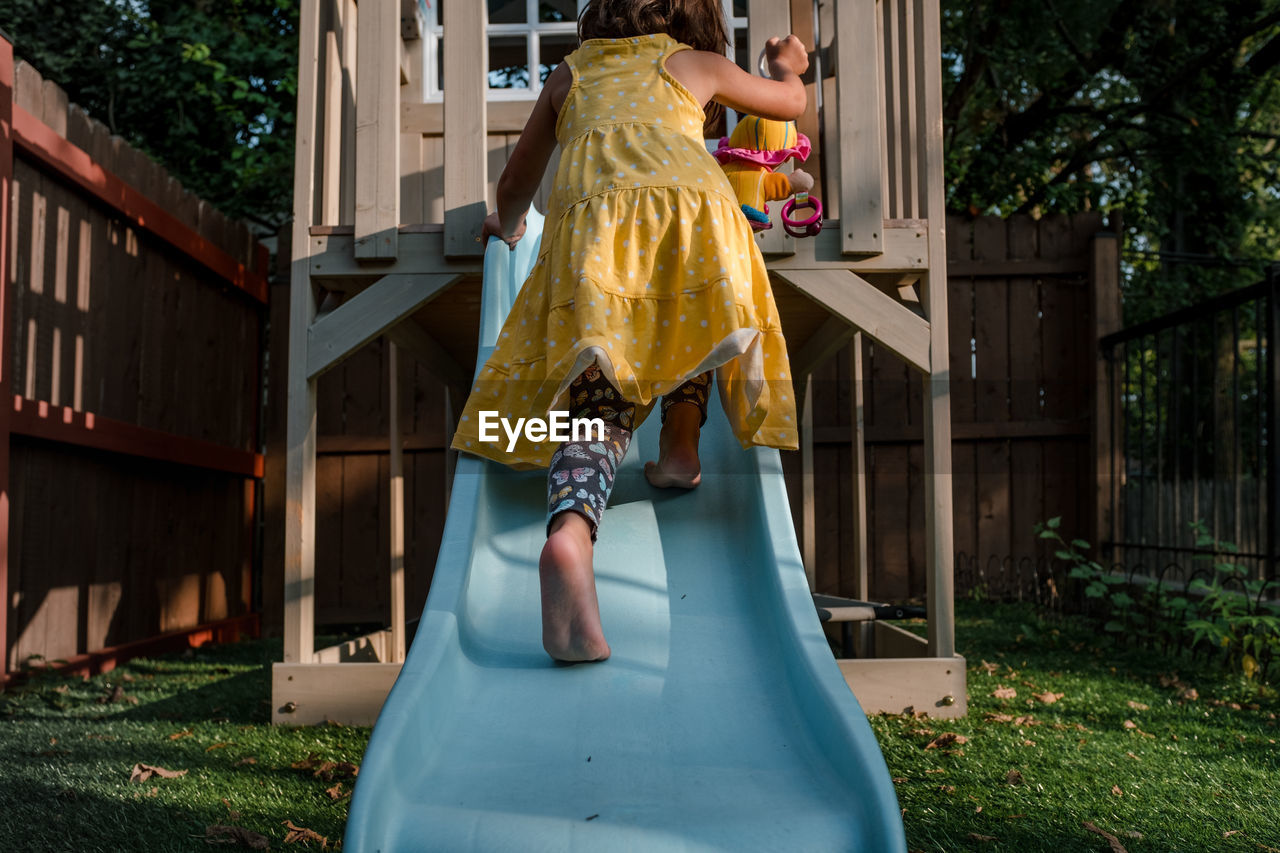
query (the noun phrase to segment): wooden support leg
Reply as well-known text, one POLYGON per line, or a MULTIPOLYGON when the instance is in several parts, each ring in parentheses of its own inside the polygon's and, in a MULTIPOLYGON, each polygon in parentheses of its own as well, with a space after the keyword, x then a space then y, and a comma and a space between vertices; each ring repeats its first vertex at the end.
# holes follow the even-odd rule
POLYGON ((399 663, 404 662, 406 649, 404 576, 404 505, 403 444, 400 425, 398 347, 394 342, 387 340, 389 373, 390 463, 390 595, 391 639, 390 662, 399 663))
MULTIPOLYGON (((938 330, 946 328, 946 317, 941 315, 933 326, 934 334, 931 352, 933 372, 923 378, 923 415, 927 600, 928 632, 928 653, 930 657, 950 657, 955 654, 953 589, 954 585, 953 484, 951 459, 950 380, 946 340, 938 330)), ((931 273, 921 278, 925 288, 933 285, 931 273)), ((947 281, 943 278, 936 283, 944 289, 947 281)))
POLYGON ((812 373, 805 375, 803 390, 803 398, 801 412, 801 438, 800 445, 802 472, 802 531, 803 563, 811 592, 817 592, 816 577, 816 528, 814 482, 812 394, 813 390, 812 373))
MULTIPOLYGON (((859 600, 870 600, 867 537, 867 484, 865 453, 865 433, 863 388, 862 333, 853 335, 850 345, 849 362, 852 435, 851 457, 852 465, 851 503, 856 596, 859 600)), ((863 622, 858 624, 860 656, 874 657, 872 622, 863 622)))
POLYGON ((284 660, 288 663, 310 662, 314 655, 315 479, 316 439, 316 380, 307 377, 307 332, 316 311, 305 256, 293 262, 291 291, 287 421, 284 594, 284 660))

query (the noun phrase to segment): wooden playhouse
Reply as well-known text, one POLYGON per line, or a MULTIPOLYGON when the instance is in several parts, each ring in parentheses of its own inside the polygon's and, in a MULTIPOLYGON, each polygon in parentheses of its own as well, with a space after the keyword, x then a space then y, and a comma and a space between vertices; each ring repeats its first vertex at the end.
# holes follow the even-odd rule
MULTIPOLYGON (((395 374, 401 359, 416 359, 444 382, 446 431, 466 397, 476 352, 483 247, 478 238, 481 221, 493 203, 493 184, 549 70, 575 45, 576 0, 302 0, 289 322, 284 594, 284 661, 273 668, 273 720, 286 723, 373 722, 405 656, 403 481, 395 374), (379 335, 389 340, 391 431, 390 628, 338 646, 315 648, 316 383, 323 374, 379 335)), ((926 640, 885 622, 864 622, 854 634, 857 656, 838 663, 864 710, 900 712, 909 707, 938 716, 960 716, 966 711, 964 662, 954 649, 951 456, 939 15, 938 0, 726 0, 738 62, 752 69, 767 37, 793 32, 816 49, 808 76, 809 108, 799 123, 818 151, 804 166, 816 175, 827 219, 817 238, 794 240, 777 228, 757 236, 767 261, 803 407, 800 542, 812 586, 815 564, 811 376, 815 368, 850 342, 851 376, 862 377, 860 335, 902 359, 918 373, 923 404, 928 635, 926 640)), ((851 478, 859 598, 869 598, 861 382, 853 382, 851 478)), ((534 204, 544 207, 546 184, 534 204)))

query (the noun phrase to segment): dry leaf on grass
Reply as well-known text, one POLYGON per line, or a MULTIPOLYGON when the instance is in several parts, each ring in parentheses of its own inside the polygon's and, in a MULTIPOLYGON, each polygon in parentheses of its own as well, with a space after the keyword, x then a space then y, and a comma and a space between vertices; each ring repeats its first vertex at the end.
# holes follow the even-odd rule
POLYGON ((1002 686, 993 691, 992 696, 998 699, 1013 699, 1017 697, 1017 692, 1015 688, 1007 687, 1002 686))
POLYGON ((167 738, 172 741, 191 736, 193 735, 193 731, 189 729, 170 734, 167 738))
POLYGON ((941 774, 947 772, 942 768, 932 768, 925 771, 926 774, 941 774))
POLYGON ((235 844, 254 850, 269 850, 269 841, 265 836, 238 826, 228 825, 209 825, 206 829, 204 838, 207 844, 235 844))
POLYGON ((256 757, 251 756, 247 756, 236 761, 233 766, 252 765, 257 763, 256 757))
POLYGON ((1028 747, 1036 747, 1036 742, 1028 739, 1024 739, 1023 746, 1028 747))
POLYGON ((990 663, 982 659, 981 666, 989 676, 993 676, 999 670, 999 664, 994 663, 990 663))
POLYGON ((1228 831, 1224 831, 1221 838, 1225 839, 1230 837, 1241 832, 1241 830, 1232 830, 1228 831))
POLYGON ((163 778, 176 778, 187 774, 188 770, 171 770, 158 766, 136 763, 132 769, 129 781, 133 783, 142 783, 156 776, 163 778))
POLYGON ((1065 695, 1064 693, 1054 693, 1050 691, 1038 694, 1033 694, 1034 698, 1045 704, 1051 704, 1055 703, 1065 695))
POLYGON ((1014 717, 1010 715, 1001 713, 989 712, 985 714, 985 718, 988 722, 1005 723, 1013 722, 1014 717))
POLYGON ((284 840, 285 844, 315 841, 320 843, 322 849, 328 849, 328 842, 327 838, 312 830, 307 828, 296 826, 290 819, 283 822, 289 830, 286 834, 284 840))
POLYGON ((905 777, 893 777, 891 781, 896 784, 906 783, 909 780, 905 777))
POLYGON ((349 795, 350 792, 344 792, 342 788, 342 783, 340 782, 329 788, 325 792, 332 800, 337 800, 349 795))
POLYGON ((1032 726, 1041 725, 1042 721, 1036 719, 1030 715, 1014 717, 1013 724, 1016 726, 1032 726))
POLYGON ((99 697, 96 701, 100 704, 112 704, 120 702, 126 702, 130 704, 138 704, 138 697, 127 696, 122 685, 116 685, 108 695, 99 697))
POLYGON ((1127 701, 1127 707, 1135 710, 1142 711, 1149 710, 1149 705, 1131 700, 1127 701))
POLYGON ((1017 786, 1025 783, 1024 777, 1018 769, 1010 769, 1006 775, 1005 780, 1007 784, 1017 786))
POLYGON ((1117 785, 1112 785, 1111 792, 1114 796, 1121 797, 1123 796, 1123 790, 1117 785))
POLYGON ((1141 759, 1137 755, 1130 751, 1125 754, 1132 759, 1140 761, 1141 759))
POLYGON ((938 789, 941 793, 954 794, 956 789, 955 786, 949 785, 940 785, 938 789))
POLYGON ((1101 829, 1089 821, 1084 821, 1082 824, 1084 828, 1103 837, 1109 842, 1112 853, 1127 853, 1125 848, 1116 836, 1101 829))
POLYGON ((1137 728, 1137 724, 1131 720, 1125 720, 1123 723, 1123 728, 1131 730, 1137 728))
POLYGON ((909 733, 916 736, 930 736, 934 734, 934 731, 932 729, 924 728, 912 730, 909 733))
POLYGON ((972 840, 982 842, 988 842, 998 840, 995 836, 986 835, 970 832, 967 837, 972 840))
POLYGON ((225 748, 231 744, 223 742, 218 742, 206 747, 205 751, 210 752, 219 749, 225 748))
POLYGON ((933 739, 925 747, 926 750, 935 748, 944 749, 954 745, 962 745, 968 742, 968 737, 951 732, 946 732, 933 739))
POLYGON ((331 782, 336 779, 355 778, 359 771, 359 766, 348 762, 320 761, 317 753, 310 753, 307 758, 291 764, 292 769, 307 771, 311 771, 311 775, 326 782, 331 782))

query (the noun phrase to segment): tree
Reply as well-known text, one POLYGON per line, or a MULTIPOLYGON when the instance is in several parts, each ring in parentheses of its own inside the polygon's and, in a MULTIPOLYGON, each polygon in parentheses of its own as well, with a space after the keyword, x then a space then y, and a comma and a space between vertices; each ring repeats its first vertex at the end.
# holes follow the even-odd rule
POLYGON ((14 42, 16 53, 67 90, 69 97, 134 145, 164 164, 187 188, 231 216, 244 218, 266 230, 274 230, 291 215, 297 60, 297 1, 285 0, 0 0, 0 22, 14 42))
POLYGON ((943 0, 948 199, 954 207, 974 212, 1059 211, 1124 208, 1132 273, 1126 289, 1126 320, 1131 322, 1252 281, 1280 247, 1280 178, 1276 148, 1280 135, 1280 0, 1221 0, 1212 4, 1185 0, 1020 0, 943 0))

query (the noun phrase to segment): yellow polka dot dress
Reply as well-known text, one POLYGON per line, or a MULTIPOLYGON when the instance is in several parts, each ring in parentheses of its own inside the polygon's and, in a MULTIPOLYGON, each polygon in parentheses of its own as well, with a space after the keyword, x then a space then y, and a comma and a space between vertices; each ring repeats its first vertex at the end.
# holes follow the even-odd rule
POLYGON ((703 111, 692 95, 664 69, 665 58, 688 47, 663 34, 636 38, 588 40, 567 58, 574 81, 561 109, 556 130, 561 152, 538 258, 507 317, 493 353, 479 373, 451 446, 520 469, 546 468, 559 442, 520 437, 508 452, 509 438, 499 426, 481 436, 481 412, 495 412, 486 419, 548 418, 551 411, 567 409, 567 386, 594 360, 624 398, 636 404, 637 428, 661 395, 712 368, 730 427, 741 444, 797 449, 798 428, 786 347, 762 257, 727 179, 702 142, 703 111))

